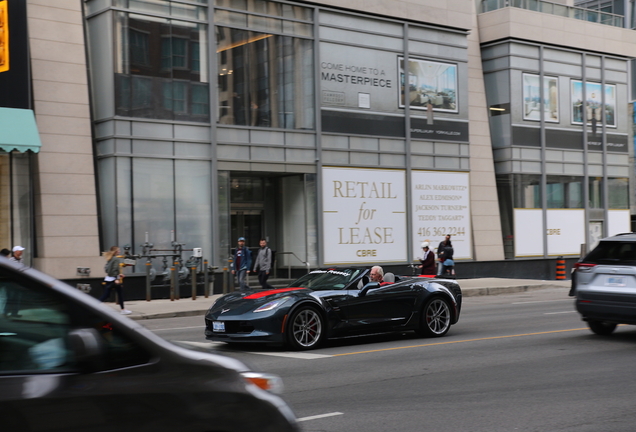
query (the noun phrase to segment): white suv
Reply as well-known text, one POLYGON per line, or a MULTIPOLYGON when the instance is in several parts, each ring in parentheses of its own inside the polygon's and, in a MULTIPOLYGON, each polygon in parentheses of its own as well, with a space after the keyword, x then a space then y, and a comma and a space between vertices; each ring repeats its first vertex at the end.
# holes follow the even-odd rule
POLYGON ((594 250, 575 264, 572 276, 572 288, 569 295, 576 297, 576 308, 593 332, 600 335, 608 335, 612 333, 618 324, 636 324, 636 233, 625 233, 603 239, 594 250))

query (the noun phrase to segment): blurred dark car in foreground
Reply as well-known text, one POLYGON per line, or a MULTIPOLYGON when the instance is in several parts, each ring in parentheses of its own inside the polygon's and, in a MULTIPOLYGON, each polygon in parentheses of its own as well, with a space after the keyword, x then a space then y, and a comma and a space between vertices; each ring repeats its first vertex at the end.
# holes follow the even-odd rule
POLYGON ((422 336, 437 337, 445 335, 453 324, 457 323, 460 314, 462 297, 460 286, 455 280, 417 277, 397 277, 390 273, 385 275, 386 284, 369 283, 370 268, 331 268, 315 270, 295 281, 288 288, 231 293, 219 298, 208 311, 205 318, 207 339, 232 343, 239 342, 260 342, 287 346, 297 350, 316 348, 326 338, 334 338, 376 333, 413 330, 422 336))
POLYGON ((612 333, 618 324, 636 324, 636 233, 625 233, 602 239, 597 246, 574 266, 570 295, 576 297, 575 303, 577 310, 593 332, 600 335, 608 335, 612 333))
POLYGON ((275 432, 299 430, 291 408, 274 392, 282 388, 279 377, 253 372, 240 362, 227 357, 188 349, 171 344, 80 291, 41 273, 0 258, 0 428, 1 432, 53 431, 76 432, 127 431, 275 432))

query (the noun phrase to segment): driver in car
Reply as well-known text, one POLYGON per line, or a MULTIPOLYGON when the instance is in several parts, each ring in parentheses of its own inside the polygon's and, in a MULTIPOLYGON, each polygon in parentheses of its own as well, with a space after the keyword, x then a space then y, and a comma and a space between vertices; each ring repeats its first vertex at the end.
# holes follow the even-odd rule
POLYGON ((370 273, 370 278, 371 282, 375 282, 382 283, 383 281, 384 272, 381 266, 373 266, 370 273))
POLYGON ((382 286, 383 286, 395 283, 391 280, 384 280, 384 272, 382 267, 378 266, 373 266, 370 273, 370 278, 371 282, 377 282, 382 286))

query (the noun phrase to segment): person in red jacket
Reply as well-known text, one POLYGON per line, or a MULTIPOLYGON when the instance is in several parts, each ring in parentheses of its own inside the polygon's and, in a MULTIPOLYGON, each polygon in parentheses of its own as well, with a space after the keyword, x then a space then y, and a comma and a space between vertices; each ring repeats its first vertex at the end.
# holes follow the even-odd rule
POLYGON ((421 265, 419 266, 421 269, 421 275, 427 275, 434 276, 437 272, 435 260, 435 256, 434 252, 430 250, 429 246, 429 242, 424 241, 421 245, 423 251, 423 255, 420 259, 421 265))

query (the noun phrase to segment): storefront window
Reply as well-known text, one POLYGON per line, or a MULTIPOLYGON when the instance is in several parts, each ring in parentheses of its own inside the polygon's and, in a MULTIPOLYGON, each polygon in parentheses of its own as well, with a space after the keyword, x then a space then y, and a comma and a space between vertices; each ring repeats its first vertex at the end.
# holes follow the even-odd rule
POLYGON ((594 209, 595 208, 603 208, 603 177, 590 177, 588 181, 589 183, 589 207, 594 209))
POLYGON ((541 191, 541 176, 537 175, 531 175, 518 174, 513 175, 514 189, 514 208, 542 208, 541 191))
POLYGON ((547 196, 547 208, 583 208, 582 187, 583 178, 579 177, 553 176, 547 176, 546 192, 547 196))
MULTIPOLYGON (((207 40, 207 25, 194 22, 182 21, 122 12, 116 12, 115 16, 117 53, 115 75, 116 115, 132 117, 189 121, 209 122, 209 98, 207 40)), ((130 2, 131 9, 134 2, 130 2)))
POLYGON ((10 249, 16 245, 21 245, 26 248, 24 256, 25 263, 29 266, 34 252, 31 247, 32 241, 32 206, 30 164, 30 154, 15 152, 10 153, 0 152, 0 248, 10 249))
POLYGON ((608 178, 608 199, 609 197, 608 208, 611 209, 629 209, 629 182, 628 178, 608 178))

